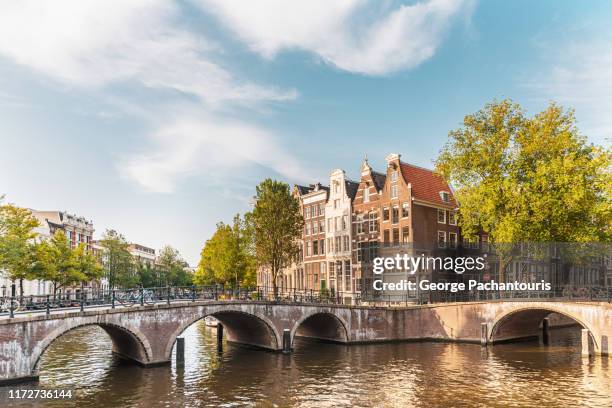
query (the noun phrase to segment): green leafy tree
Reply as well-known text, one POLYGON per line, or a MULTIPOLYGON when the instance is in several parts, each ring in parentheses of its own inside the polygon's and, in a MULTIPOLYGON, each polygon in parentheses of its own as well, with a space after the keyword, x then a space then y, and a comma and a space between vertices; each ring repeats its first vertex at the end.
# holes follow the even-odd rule
POLYGON ((0 268, 6 271, 10 279, 19 282, 20 296, 23 297, 23 283, 24 279, 32 278, 36 272, 36 244, 35 240, 37 233, 33 230, 40 225, 37 220, 28 209, 20 208, 10 204, 0 206, 0 268))
POLYGON ((255 274, 256 266, 252 249, 252 235, 249 227, 245 220, 241 219, 240 215, 235 215, 232 226, 222 223, 217 224, 217 229, 212 237, 206 243, 201 253, 201 258, 194 277, 196 283, 203 284, 219 283, 236 287, 241 286, 252 286, 255 282, 255 274))
POLYGON ((179 251, 169 245, 165 245, 160 251, 157 262, 157 267, 159 268, 162 281, 166 286, 174 286, 178 285, 181 286, 190 285, 191 281, 188 276, 188 272, 186 270, 187 265, 180 255, 179 251))
POLYGON ((134 272, 133 258, 128 249, 128 243, 123 235, 114 230, 106 230, 102 238, 99 243, 103 248, 102 261, 105 273, 109 283, 109 287, 111 290, 117 287, 131 287, 135 286, 137 282, 137 278, 134 272))
POLYGON ((58 290, 79 282, 85 281, 88 277, 83 271, 77 261, 76 251, 72 249, 70 243, 62 230, 57 230, 49 241, 44 241, 39 244, 37 254, 39 278, 49 281, 52 283, 54 298, 58 290))
POLYGON ((148 288, 152 287, 159 286, 158 279, 158 273, 157 269, 148 262, 137 262, 135 266, 136 274, 138 280, 137 284, 143 287, 147 287, 148 288))
POLYGON ((94 281, 100 279, 104 274, 104 269, 99 260, 93 253, 94 252, 87 250, 86 244, 80 244, 74 251, 75 269, 82 278, 82 282, 94 281))
POLYGON ((271 274, 274 293, 277 296, 277 279, 278 273, 288 266, 297 258, 300 249, 299 240, 302 234, 304 222, 297 199, 291 195, 290 189, 288 184, 270 179, 266 179, 256 187, 255 205, 253 211, 246 217, 252 229, 254 248, 258 267, 269 270, 271 274))
POLYGON ((441 151, 435 167, 455 188, 460 207, 459 223, 465 236, 474 235, 482 231, 486 232, 500 255, 500 280, 504 280, 504 271, 519 242, 609 242, 612 235, 611 150, 588 144, 576 127, 573 112, 564 110, 553 102, 546 109, 532 117, 526 116, 520 106, 507 100, 487 104, 482 110, 465 117, 463 127, 450 132, 448 142, 441 151))

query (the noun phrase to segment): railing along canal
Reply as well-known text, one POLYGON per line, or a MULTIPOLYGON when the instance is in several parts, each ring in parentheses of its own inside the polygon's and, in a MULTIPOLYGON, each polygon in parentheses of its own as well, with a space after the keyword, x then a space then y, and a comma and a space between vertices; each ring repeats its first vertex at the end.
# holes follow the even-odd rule
POLYGON ((506 291, 476 292, 472 291, 450 292, 406 292, 393 294, 382 292, 356 294, 326 289, 318 290, 279 287, 275 290, 266 286, 229 288, 221 285, 211 286, 174 286, 146 288, 108 289, 85 287, 69 292, 57 292, 53 294, 22 296, 8 296, 0 297, 0 315, 7 315, 12 318, 17 312, 44 312, 49 315, 53 310, 78 308, 82 311, 87 308, 104 307, 117 308, 179 302, 212 301, 266 301, 288 303, 305 303, 377 306, 396 306, 445 302, 494 301, 505 300, 591 301, 612 302, 612 287, 594 286, 568 286, 547 291, 506 291))

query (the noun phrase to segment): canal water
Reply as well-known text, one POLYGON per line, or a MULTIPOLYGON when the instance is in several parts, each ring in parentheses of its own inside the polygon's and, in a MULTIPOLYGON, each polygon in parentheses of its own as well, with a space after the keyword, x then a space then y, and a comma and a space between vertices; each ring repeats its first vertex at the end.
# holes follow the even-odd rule
POLYGON ((296 340, 296 349, 292 356, 226 345, 222 353, 217 353, 215 329, 198 322, 184 332, 186 361, 184 369, 177 369, 176 365, 146 369, 127 364, 111 355, 111 341, 103 330, 93 326, 75 330, 57 340, 45 353, 40 373, 40 386, 47 388, 73 388, 77 397, 71 402, 47 402, 28 406, 129 407, 240 407, 244 406, 313 407, 561 407, 568 406, 593 407, 612 407, 612 360, 600 358, 582 359, 579 347, 579 329, 575 327, 552 330, 552 345, 544 346, 536 342, 500 345, 487 349, 471 344, 437 343, 401 343, 349 346, 296 340))

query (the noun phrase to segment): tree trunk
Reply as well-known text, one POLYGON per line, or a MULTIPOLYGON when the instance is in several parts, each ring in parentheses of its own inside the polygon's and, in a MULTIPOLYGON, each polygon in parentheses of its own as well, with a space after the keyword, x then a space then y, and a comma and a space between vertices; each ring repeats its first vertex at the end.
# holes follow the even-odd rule
POLYGON ((272 270, 272 280, 273 288, 274 300, 278 300, 278 295, 277 280, 276 282, 277 276, 277 272, 274 267, 272 270))

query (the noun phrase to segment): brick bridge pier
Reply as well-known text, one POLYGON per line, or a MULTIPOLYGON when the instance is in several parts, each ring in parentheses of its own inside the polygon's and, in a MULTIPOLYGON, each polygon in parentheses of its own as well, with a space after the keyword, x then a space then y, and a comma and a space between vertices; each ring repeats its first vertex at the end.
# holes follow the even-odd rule
POLYGON ((116 308, 99 308, 82 311, 55 311, 51 314, 36 313, 0 318, 0 383, 37 380, 42 356, 54 340, 76 328, 88 325, 97 325, 106 331, 112 340, 114 353, 145 366, 169 364, 173 347, 177 339, 187 327, 206 316, 215 316, 222 324, 228 341, 275 351, 290 351, 295 337, 300 336, 349 344, 391 341, 439 340, 493 344, 500 342, 519 340, 540 335, 543 320, 549 313, 560 313, 583 327, 583 354, 608 355, 609 340, 612 335, 612 305, 608 303, 590 302, 520 301, 476 302, 423 305, 403 308, 386 308, 298 303, 279 303, 259 301, 197 301, 116 308))

